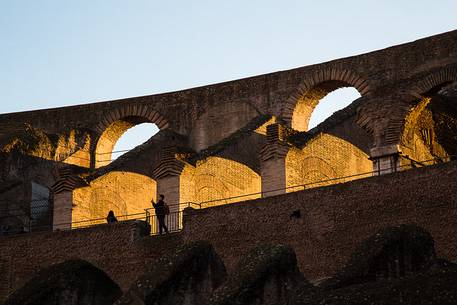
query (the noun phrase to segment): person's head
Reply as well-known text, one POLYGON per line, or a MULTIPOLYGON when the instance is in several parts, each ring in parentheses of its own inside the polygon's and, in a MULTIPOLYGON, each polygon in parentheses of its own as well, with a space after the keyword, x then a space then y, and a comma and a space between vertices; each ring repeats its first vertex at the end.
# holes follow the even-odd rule
POLYGON ((108 216, 112 217, 113 215, 114 217, 114 213, 111 209, 108 214, 108 216))
POLYGON ((160 194, 159 197, 161 200, 164 200, 164 195, 162 194, 160 194))

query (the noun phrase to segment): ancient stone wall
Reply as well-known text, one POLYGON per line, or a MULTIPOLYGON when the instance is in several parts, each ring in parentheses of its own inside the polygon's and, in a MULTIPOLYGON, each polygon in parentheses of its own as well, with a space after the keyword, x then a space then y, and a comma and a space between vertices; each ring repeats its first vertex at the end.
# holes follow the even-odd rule
POLYGON ((292 187, 306 184, 310 187, 339 183, 371 176, 371 172, 373 167, 368 155, 353 145, 341 139, 328 134, 321 134, 310 141, 301 149, 291 148, 286 157, 286 185, 289 192, 301 189, 292 187), (349 177, 350 175, 365 174, 364 176, 349 177), (342 177, 348 177, 340 180, 332 181, 330 180, 342 177), (314 185, 310 184, 326 180, 325 182, 314 185))
POLYGON ((238 201, 250 199, 259 198, 261 190, 261 180, 260 176, 247 166, 237 162, 217 157, 210 157, 204 160, 198 161, 195 168, 186 167, 181 179, 182 183, 181 188, 183 190, 181 198, 181 203, 191 202, 198 203, 202 203, 204 207, 225 204, 238 201), (231 197, 240 197, 231 199, 231 197))
POLYGON ((238 257, 243 256, 250 247, 266 243, 283 243, 295 249, 300 269, 309 280, 316 280, 330 276, 341 268, 359 243, 382 228, 402 224, 416 224, 431 233, 435 241, 438 256, 452 260, 457 260, 457 239, 454 234, 457 223, 457 201, 455 180, 457 176, 457 163, 451 163, 397 173, 389 175, 369 178, 352 182, 250 201, 200 210, 188 210, 189 216, 185 217, 183 234, 186 241, 190 241, 202 239, 210 241, 224 260, 229 272, 235 265, 238 257))
POLYGON ((115 224, 94 226, 90 228, 67 231, 27 234, 12 236, 3 236, 0 240, 0 271, 0 281, 0 303, 2 303, 6 295, 21 287, 28 280, 35 276, 38 271, 53 264, 60 263, 73 259, 82 259, 107 273, 110 278, 124 290, 128 288, 138 275, 142 273, 145 264, 149 264, 155 259, 167 253, 181 243, 181 236, 173 235, 162 238, 150 238, 135 240, 135 228, 131 221, 115 224))
POLYGON ((86 260, 106 273, 125 290, 142 271, 143 265, 168 252, 184 242, 208 240, 222 258, 230 274, 240 258, 256 245, 280 243, 290 246, 296 253, 299 268, 307 278, 314 281, 331 276, 343 267, 360 243, 383 228, 404 224, 415 224, 430 232, 435 241, 437 256, 456 261, 457 239, 455 235, 457 204, 456 189, 457 163, 450 163, 335 185, 272 197, 198 210, 185 209, 184 229, 182 233, 167 236, 141 238, 133 241, 132 222, 123 222, 113 225, 102 225, 79 230, 17 235, 0 238, 1 296, 5 295, 20 286, 39 270, 52 264, 76 258, 86 260))
POLYGON ((73 200, 72 221, 76 227, 79 225, 85 226, 100 223, 105 223, 105 219, 109 211, 112 210, 119 220, 126 220, 130 217, 133 218, 137 217, 139 213, 144 213, 145 209, 152 208, 151 199, 156 200, 156 182, 149 177, 133 173, 113 171, 92 181, 89 186, 76 189, 73 193, 73 200))
MULTIPOLYGON (((0 116, 2 135, 20 128, 26 122, 51 134, 63 134, 68 131, 85 129, 90 133, 95 144, 99 136, 110 124, 127 117, 135 117, 155 123, 161 128, 169 128, 181 134, 189 135, 200 117, 211 109, 232 102, 249 105, 261 113, 268 113, 276 115, 290 124, 295 105, 309 89, 320 88, 324 85, 326 89, 340 86, 341 83, 355 87, 364 95, 371 95, 388 88, 387 95, 398 94, 407 91, 419 90, 428 83, 425 79, 433 69, 439 70, 456 63, 455 43, 457 31, 454 31, 378 51, 319 64, 233 81, 176 92, 97 103, 52 109, 6 114, 0 116), (43 120, 43 117, 52 117, 56 120, 43 120)), ((380 110, 390 106, 389 99, 385 99, 380 110)), ((365 117, 373 114, 374 108, 366 112, 365 117)))

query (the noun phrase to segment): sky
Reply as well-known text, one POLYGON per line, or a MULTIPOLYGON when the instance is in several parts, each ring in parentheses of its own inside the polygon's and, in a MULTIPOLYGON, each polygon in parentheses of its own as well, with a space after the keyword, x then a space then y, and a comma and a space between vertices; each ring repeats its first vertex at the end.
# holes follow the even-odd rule
MULTIPOLYGON (((451 30, 457 29, 457 1, 453 0, 381 0, 348 1, 240 0, 223 1, 215 0, 169 0, 165 1, 147 0, 0 0, 0 113, 4 113, 57 107, 173 91, 293 68, 372 51, 451 30)), ((330 113, 340 106, 329 106, 330 113)), ((349 94, 346 99, 355 98, 349 94)))

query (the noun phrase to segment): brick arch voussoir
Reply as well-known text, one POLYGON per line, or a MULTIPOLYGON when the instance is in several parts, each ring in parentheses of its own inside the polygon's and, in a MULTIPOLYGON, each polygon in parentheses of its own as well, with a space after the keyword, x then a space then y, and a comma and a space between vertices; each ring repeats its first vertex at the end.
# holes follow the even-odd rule
POLYGON ((382 142, 383 145, 401 144, 402 135, 405 130, 406 121, 414 106, 414 101, 424 98, 427 92, 443 84, 457 81, 457 65, 436 70, 425 77, 421 79, 419 79, 413 87, 405 92, 404 96, 400 99, 400 103, 396 104, 395 108, 395 113, 391 113, 389 116, 389 122, 386 128, 384 138, 382 142))
POLYGON ((371 100, 371 102, 360 108, 357 114, 357 124, 360 127, 373 137, 373 147, 383 146, 387 145, 400 144, 401 137, 405 124, 407 118, 414 106, 414 101, 418 100, 414 95, 408 94, 399 94, 399 95, 383 98, 375 98, 371 100))
POLYGON ((440 85, 450 82, 457 82, 457 66, 450 66, 452 67, 447 67, 434 72, 433 72, 417 82, 410 91, 410 94, 418 97, 422 97, 426 93, 440 85))
POLYGON ((332 68, 320 70, 312 75, 305 77, 304 79, 294 92, 290 95, 282 106, 280 117, 287 125, 291 125, 293 112, 300 97, 313 88, 322 83, 329 81, 340 81, 356 88, 362 96, 367 95, 371 92, 372 88, 368 80, 352 71, 344 69, 332 68))
POLYGON ((149 108, 148 106, 138 105, 130 105, 119 109, 115 109, 112 111, 105 114, 98 124, 95 126, 95 130, 98 135, 100 135, 105 131, 108 126, 116 121, 126 117, 136 116, 141 117, 145 119, 149 122, 157 125, 160 130, 165 129, 169 127, 168 121, 158 112, 149 108))
POLYGON ((158 112, 145 105, 130 105, 120 108, 116 108, 109 112, 103 115, 101 119, 97 124, 94 129, 93 138, 96 140, 91 142, 91 158, 95 158, 95 152, 99 141, 102 135, 107 128, 113 123, 123 118, 128 117, 136 116, 144 118, 148 122, 156 124, 159 129, 162 130, 168 128, 169 124, 167 120, 158 112))

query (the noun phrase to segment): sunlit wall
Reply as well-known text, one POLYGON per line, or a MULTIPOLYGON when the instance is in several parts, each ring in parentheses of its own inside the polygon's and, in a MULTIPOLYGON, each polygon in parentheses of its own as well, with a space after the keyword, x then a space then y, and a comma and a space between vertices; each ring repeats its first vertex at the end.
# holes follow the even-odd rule
POLYGON ((210 157, 204 160, 198 161, 195 168, 190 166, 185 167, 181 176, 181 203, 188 202, 202 203, 202 207, 206 207, 219 205, 252 199, 260 197, 261 185, 261 179, 258 174, 248 167, 237 162, 217 157, 210 157), (221 200, 222 198, 238 197, 234 198, 221 200))
POLYGON ((132 215, 139 213, 144 213, 144 209, 151 207, 151 199, 156 199, 156 182, 150 178, 139 174, 124 172, 111 172, 98 178, 90 183, 90 186, 77 189, 73 191, 73 202, 72 221, 75 226, 85 225, 97 223, 106 223, 105 219, 109 211, 113 210, 119 221, 131 218, 136 218, 142 215, 132 215), (85 222, 78 223, 85 220, 101 219, 97 221, 85 222), (132 216, 126 217, 122 215, 130 215, 132 216))
MULTIPOLYGON (((348 181, 359 178, 371 176, 369 174, 359 177, 346 178, 341 180, 321 182, 321 181, 364 173, 368 173, 372 171, 372 162, 368 159, 368 155, 350 143, 334 136, 327 134, 322 134, 312 140, 302 149, 292 148, 288 153, 286 157, 286 186, 290 187, 313 183, 317 183, 307 187, 313 187, 326 185, 348 181)), ((303 187, 289 188, 287 192, 302 190, 303 187)))
MULTIPOLYGON (((416 106, 411 109, 405 120, 405 124, 401 136, 401 144, 402 154, 401 165, 403 169, 407 169, 413 160, 419 162, 418 164, 428 165, 433 164, 433 160, 439 158, 446 159, 448 154, 438 141, 436 129, 437 122, 430 108, 433 102, 433 100, 429 98, 423 98, 416 106)), ((450 116, 446 115, 447 123, 446 120, 438 123, 451 125, 452 120, 450 116)))

